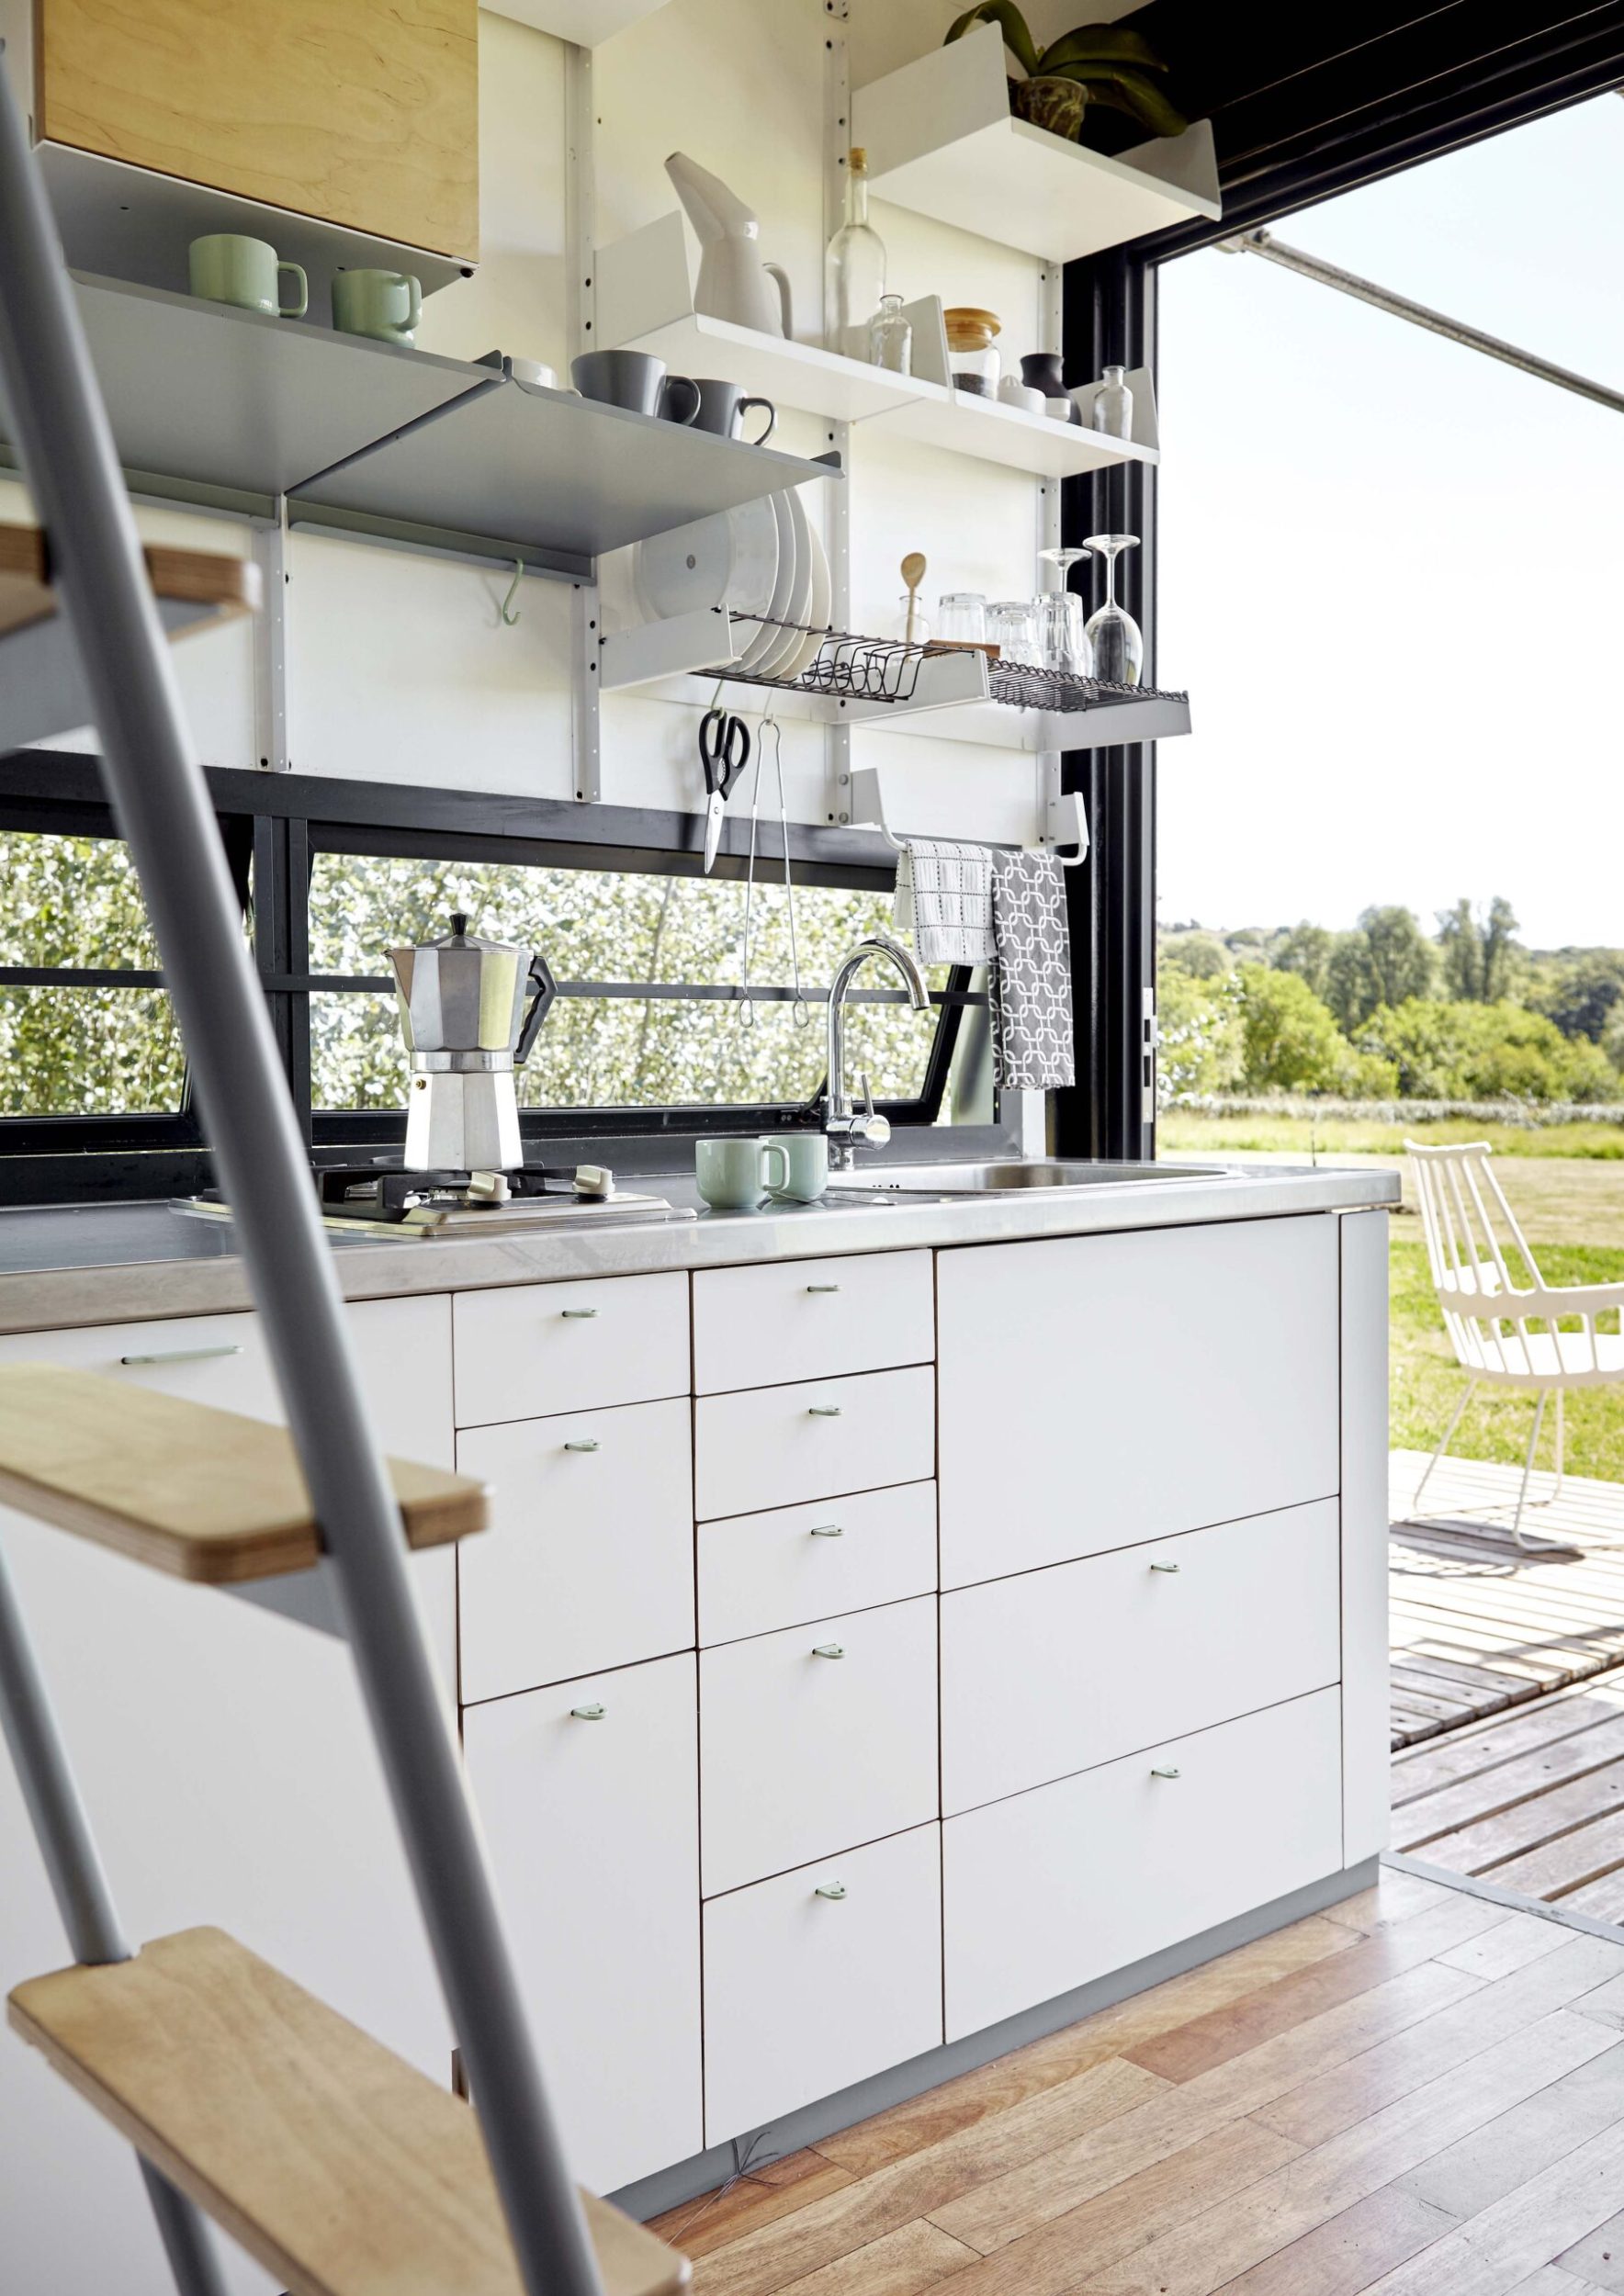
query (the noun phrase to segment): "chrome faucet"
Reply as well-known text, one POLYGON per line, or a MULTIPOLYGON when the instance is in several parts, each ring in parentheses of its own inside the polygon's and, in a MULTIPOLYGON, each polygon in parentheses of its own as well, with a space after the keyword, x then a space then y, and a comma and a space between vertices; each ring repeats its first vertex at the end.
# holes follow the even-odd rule
POLYGON ((827 1060, 826 1103, 823 1128, 830 1142, 830 1164, 835 1169, 849 1170, 854 1165, 856 1142, 882 1146, 890 1139, 889 1120, 875 1111, 867 1075, 862 1077, 864 1105, 861 1112, 854 1111, 846 1089, 844 1040, 845 1000, 853 978, 872 956, 889 961, 902 980, 913 1011, 928 1009, 930 997, 920 970, 909 951, 891 937, 877 933, 864 937, 836 971, 829 991, 827 1010, 827 1060))

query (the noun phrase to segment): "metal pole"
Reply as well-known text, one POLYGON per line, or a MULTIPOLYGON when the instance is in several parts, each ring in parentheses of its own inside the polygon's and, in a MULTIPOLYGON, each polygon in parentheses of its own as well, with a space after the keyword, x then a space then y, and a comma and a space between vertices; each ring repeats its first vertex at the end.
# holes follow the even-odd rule
MULTIPOLYGON (((0 1553, 0 1724, 73 1957, 82 1964, 101 1965, 128 1961, 130 1953, 4 1556, 0 1553)), ((142 2177, 180 2296, 228 2296, 208 2224, 193 2203, 143 2160, 142 2177)))
POLYGON ((536 2060, 478 1834, 409 1581, 400 1514, 368 1426, 344 1332, 343 1304, 291 1102, 251 963, 203 774, 190 753, 168 654, 151 596, 127 494, 49 208, 8 81, 0 100, 0 366, 24 473, 48 535, 52 575, 81 654, 111 802, 137 869, 290 1424, 335 1573, 355 1663, 527 2296, 600 2296, 595 2262, 536 2060))
POLYGON ((1254 253, 1306 277, 1333 287, 1379 310, 1615 411, 1624 412, 1624 394, 1408 298, 1307 253, 1276 241, 1267 230, 1257 229, 1216 243, 1222 252, 1254 253))

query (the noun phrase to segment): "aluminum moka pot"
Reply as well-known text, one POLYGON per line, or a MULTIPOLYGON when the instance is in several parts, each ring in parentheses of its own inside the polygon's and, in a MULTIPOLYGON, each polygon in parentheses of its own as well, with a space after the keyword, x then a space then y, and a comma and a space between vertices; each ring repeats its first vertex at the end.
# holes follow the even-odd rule
POLYGON ((449 936, 435 942, 390 950, 402 1029, 412 1068, 404 1163, 409 1171, 514 1170, 524 1164, 513 1071, 527 1059, 558 990, 545 959, 527 946, 484 940, 468 932, 466 914, 453 913, 449 936))

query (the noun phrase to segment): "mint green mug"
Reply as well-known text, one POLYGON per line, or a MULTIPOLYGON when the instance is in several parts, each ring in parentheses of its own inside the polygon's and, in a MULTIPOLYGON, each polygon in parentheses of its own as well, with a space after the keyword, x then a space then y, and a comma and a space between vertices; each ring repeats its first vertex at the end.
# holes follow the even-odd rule
POLYGON ((416 276, 382 269, 364 268, 335 271, 331 287, 334 329, 411 348, 422 311, 421 286, 416 276))
POLYGON ((273 245, 239 233, 209 234, 193 241, 188 249, 190 293, 197 298, 220 302, 273 316, 303 317, 308 310, 308 279, 302 265, 279 259, 273 245), (279 276, 288 272, 298 282, 298 301, 285 304, 279 298, 279 276))
POLYGON ((782 1143, 750 1138, 725 1138, 700 1142, 696 1145, 696 1177, 699 1192, 708 1206, 718 1210, 755 1210, 776 1176, 779 1186, 787 1185, 790 1172, 789 1159, 782 1143))
POLYGON ((795 1132, 764 1144, 773 1147, 785 1158, 786 1168, 781 1180, 769 1183, 769 1193, 775 1200, 808 1204, 818 1201, 827 1190, 829 1176, 829 1148, 827 1137, 822 1132, 795 1132))

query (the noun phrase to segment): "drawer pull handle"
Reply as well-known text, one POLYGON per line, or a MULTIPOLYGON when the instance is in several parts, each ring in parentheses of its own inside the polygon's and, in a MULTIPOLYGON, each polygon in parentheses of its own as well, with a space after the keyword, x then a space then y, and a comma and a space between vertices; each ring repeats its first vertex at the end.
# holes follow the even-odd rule
POLYGON ((579 1308, 562 1308, 560 1314, 562 1320, 594 1320, 601 1311, 594 1307, 579 1308))
POLYGON ((839 1902, 844 1900, 848 1893, 845 1885, 838 1882, 817 1885, 814 1892, 815 1896, 833 1902, 839 1902))
POLYGON ((1169 1575, 1179 1575, 1182 1567, 1178 1562, 1154 1561, 1148 1566, 1153 1573, 1169 1575))
POLYGON ((581 1453, 595 1453, 601 1448, 600 1440, 593 1438, 565 1441, 563 1447, 566 1452, 581 1453))
POLYGON ((1171 1765, 1158 1765, 1152 1768, 1150 1775, 1155 1778, 1167 1780, 1177 1780, 1180 1778, 1181 1773, 1179 1767, 1171 1765))
POLYGON ((843 1659, 845 1652, 843 1645, 836 1643, 828 1643, 814 1646, 813 1654, 827 1659, 837 1660, 843 1659))
POLYGON ((808 1535, 815 1538, 838 1538, 843 1536, 843 1527, 838 1525, 826 1525, 811 1527, 808 1535))
POLYGON ((838 1405, 808 1406, 808 1416, 834 1419, 842 1415, 842 1407, 838 1405))
POLYGON ((147 1366, 237 1356, 244 1352, 241 1344, 226 1344, 201 1347, 180 1348, 122 1356, 118 1359, 122 1366, 147 1366))
POLYGON ((837 1283, 826 1283, 822 1284, 809 1284, 805 1288, 809 1295, 829 1295, 840 1293, 841 1286, 837 1283))
POLYGON ((570 1709, 571 1717, 591 1721, 596 1721, 605 1717, 606 1709, 603 1704, 596 1702, 575 1706, 570 1709))

